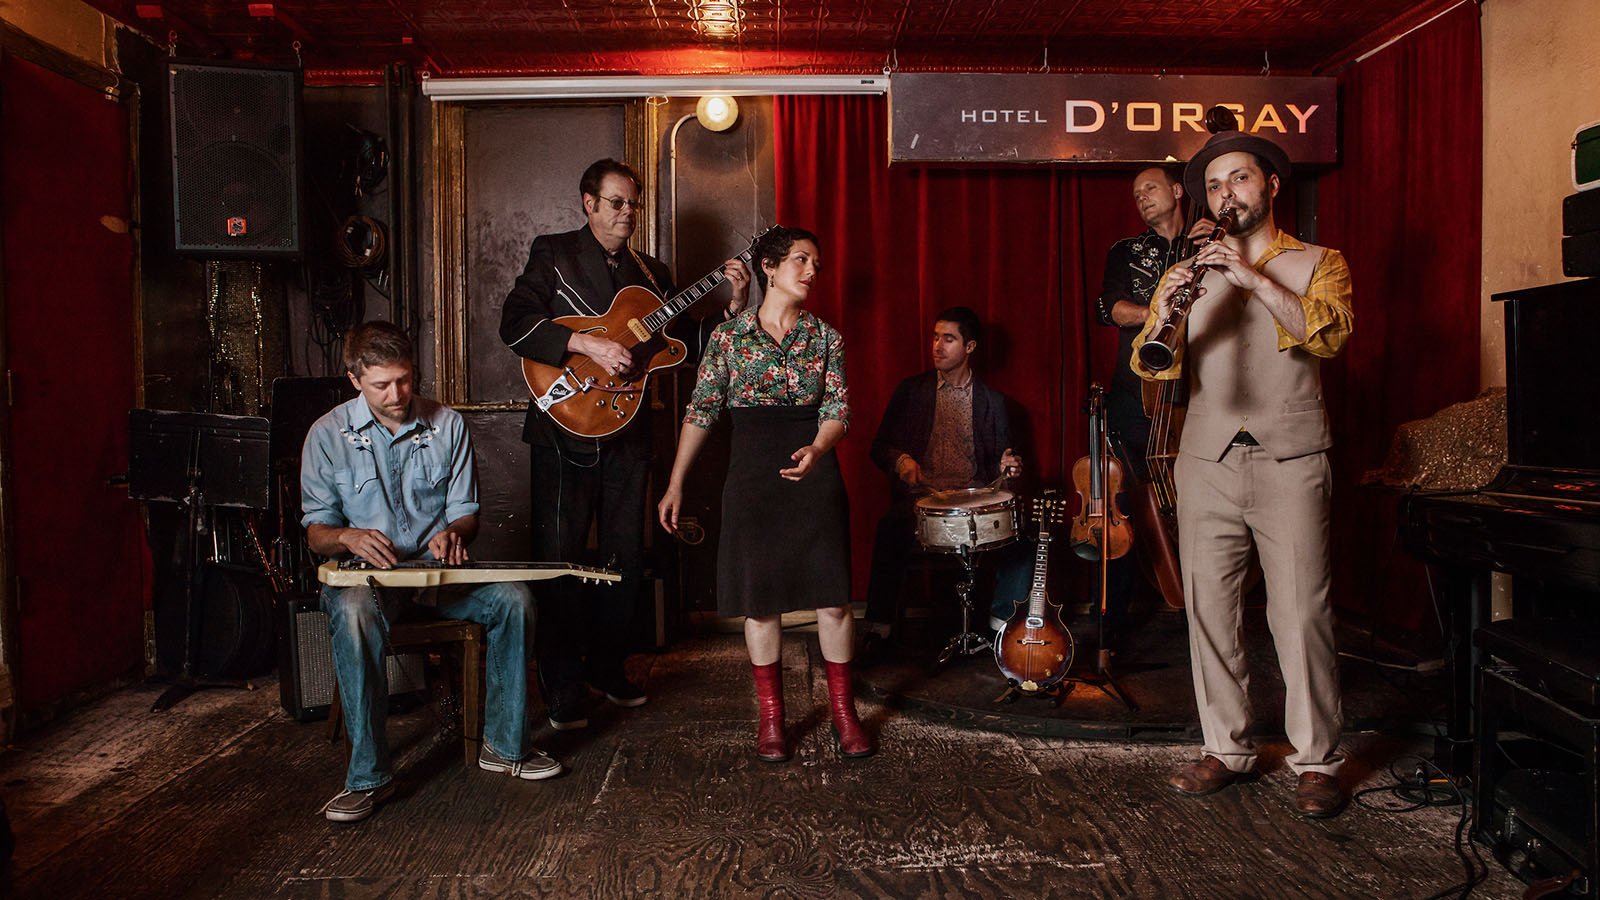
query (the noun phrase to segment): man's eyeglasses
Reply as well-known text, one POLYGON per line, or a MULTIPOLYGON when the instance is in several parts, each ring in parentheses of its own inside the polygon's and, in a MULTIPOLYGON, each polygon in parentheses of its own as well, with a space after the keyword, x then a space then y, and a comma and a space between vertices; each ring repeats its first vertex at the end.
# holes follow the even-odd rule
POLYGON ((608 204, 615 211, 621 211, 625 206, 634 211, 641 211, 644 205, 643 200, 633 199, 626 199, 622 197, 607 197, 601 196, 598 199, 608 204))

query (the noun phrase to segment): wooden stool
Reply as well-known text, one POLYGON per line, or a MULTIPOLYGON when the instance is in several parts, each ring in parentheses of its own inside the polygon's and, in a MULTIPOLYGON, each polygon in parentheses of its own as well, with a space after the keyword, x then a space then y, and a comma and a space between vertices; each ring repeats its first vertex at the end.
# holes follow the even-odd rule
MULTIPOLYGON (((458 645, 461 661, 463 753, 468 768, 476 765, 482 741, 484 692, 484 627, 480 624, 458 619, 442 619, 432 621, 412 622, 391 626, 388 651, 391 655, 438 650, 451 645, 458 645)), ((330 707, 328 733, 329 740, 334 740, 344 733, 340 692, 335 689, 330 707)))

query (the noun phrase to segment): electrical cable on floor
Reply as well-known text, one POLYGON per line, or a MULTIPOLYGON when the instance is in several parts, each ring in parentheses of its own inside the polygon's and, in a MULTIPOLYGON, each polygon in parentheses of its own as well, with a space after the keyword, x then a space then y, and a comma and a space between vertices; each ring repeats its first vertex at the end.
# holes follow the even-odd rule
POLYGON ((1389 767, 1394 783, 1356 791, 1351 800, 1365 809, 1390 813, 1406 813, 1428 808, 1458 805, 1462 808, 1454 830, 1453 849, 1463 867, 1465 879, 1429 896, 1426 900, 1443 900, 1448 897, 1465 898, 1488 876, 1488 865, 1470 838, 1474 820, 1472 804, 1451 778, 1430 760, 1417 756, 1404 756, 1395 760, 1389 767), (1375 795, 1385 795, 1399 801, 1393 804, 1375 803, 1367 798, 1375 795), (1413 763, 1409 775, 1404 768, 1413 763))
POLYGON ((1446 664, 1444 659, 1424 660, 1414 664, 1407 664, 1388 662, 1376 658, 1343 651, 1339 651, 1338 656, 1386 668, 1417 673, 1429 673, 1442 670, 1446 664))

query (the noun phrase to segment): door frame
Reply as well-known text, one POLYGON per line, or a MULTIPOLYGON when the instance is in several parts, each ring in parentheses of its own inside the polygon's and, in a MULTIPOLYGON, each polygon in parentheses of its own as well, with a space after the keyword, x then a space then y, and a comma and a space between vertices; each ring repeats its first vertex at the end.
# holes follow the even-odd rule
MULTIPOLYGON (((564 100, 537 102, 439 101, 430 102, 431 147, 426 189, 431 200, 429 231, 433 248, 432 273, 423 283, 431 283, 434 300, 434 394, 437 400, 456 409, 477 411, 526 410, 528 401, 484 403, 471 401, 469 375, 466 206, 466 113, 469 109, 597 106, 624 107, 624 142, 628 156, 637 161, 640 172, 653 172, 657 152, 650 120, 655 110, 644 100, 564 100)), ((643 252, 654 254, 657 242, 653 216, 643 216, 630 243, 643 252)), ((646 184, 651 195, 660 196, 653 179, 646 184)))

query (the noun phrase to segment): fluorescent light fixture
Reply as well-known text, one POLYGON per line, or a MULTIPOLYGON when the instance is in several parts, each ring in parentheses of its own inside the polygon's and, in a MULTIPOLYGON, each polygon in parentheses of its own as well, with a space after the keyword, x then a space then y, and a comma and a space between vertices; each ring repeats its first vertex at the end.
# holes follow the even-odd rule
POLYGON ((422 85, 423 94, 436 101, 601 98, 625 98, 659 96, 678 97, 714 94, 729 96, 884 94, 888 91, 889 77, 882 75, 832 75, 786 76, 630 76, 486 78, 424 78, 422 85))

